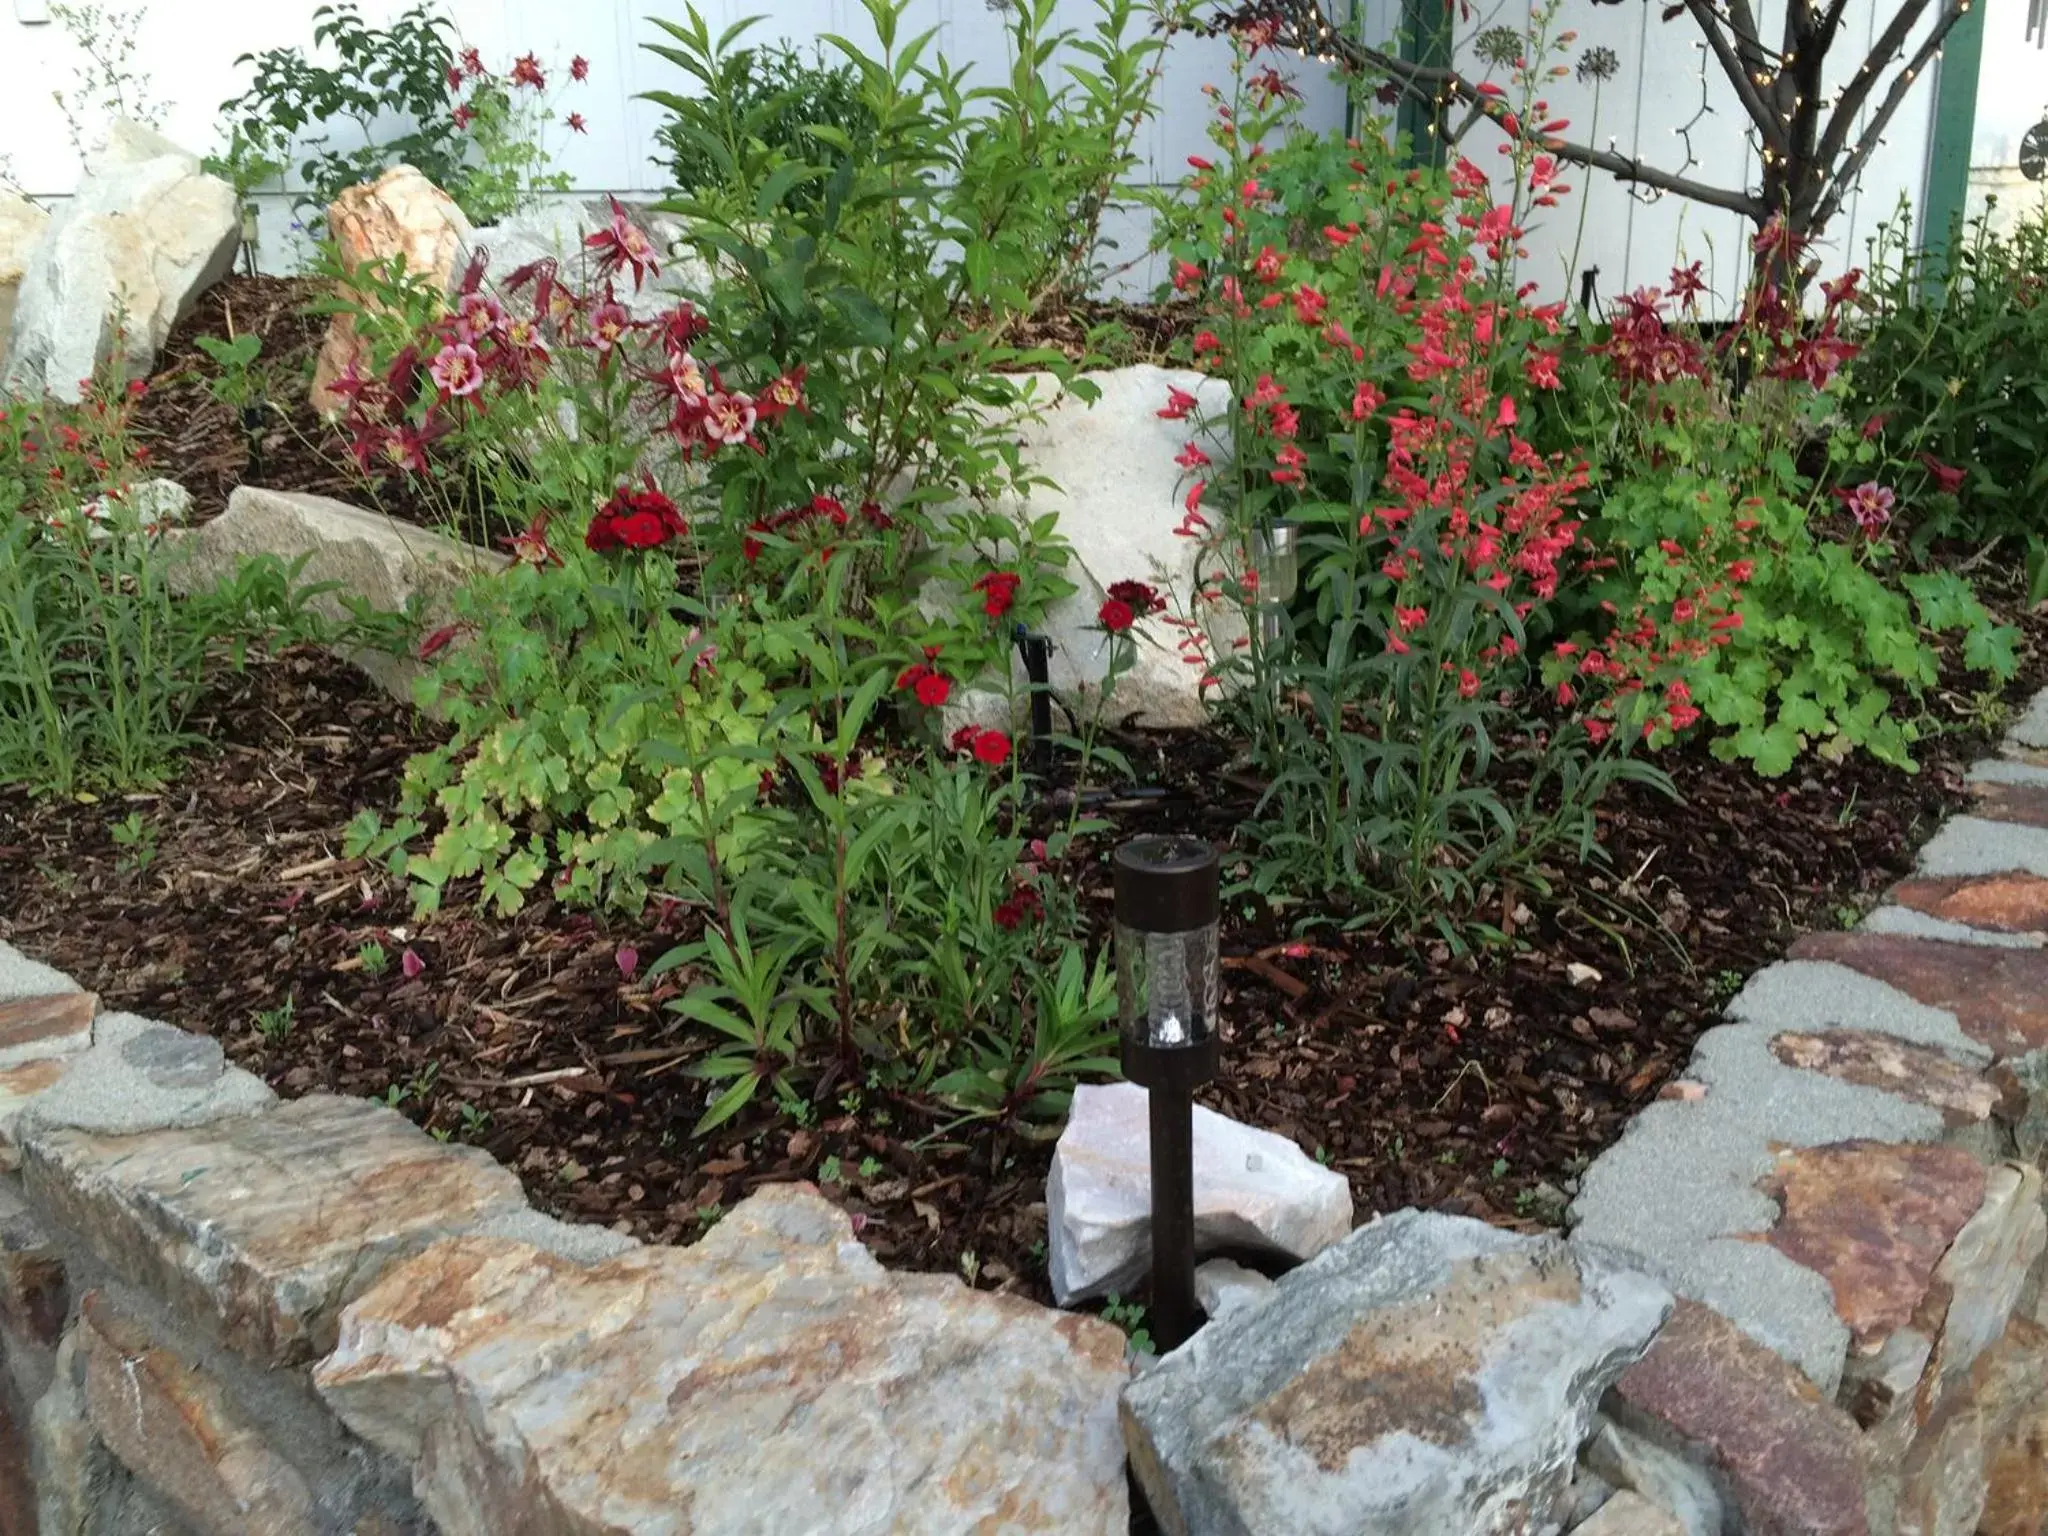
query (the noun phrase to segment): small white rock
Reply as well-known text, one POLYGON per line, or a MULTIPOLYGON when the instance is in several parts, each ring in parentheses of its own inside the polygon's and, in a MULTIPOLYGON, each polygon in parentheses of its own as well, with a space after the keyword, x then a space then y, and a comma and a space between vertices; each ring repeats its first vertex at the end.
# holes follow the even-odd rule
POLYGON ((1230 1259, 1216 1258, 1204 1262, 1197 1267, 1195 1275, 1195 1290, 1198 1303, 1208 1318, 1214 1320, 1242 1307, 1257 1305, 1274 1289, 1275 1281, 1230 1259))
MULTIPOLYGON (((1150 1166, 1147 1090, 1130 1083, 1078 1087, 1069 1122, 1058 1144, 1047 1186, 1050 1277, 1060 1304, 1131 1287, 1148 1272, 1150 1256, 1150 1166)), ((1197 1254, 1229 1249, 1267 1250, 1305 1260, 1348 1234, 1352 1226, 1352 1201, 1347 1179, 1317 1163, 1287 1139, 1197 1106, 1194 1112, 1194 1188, 1197 1254)))

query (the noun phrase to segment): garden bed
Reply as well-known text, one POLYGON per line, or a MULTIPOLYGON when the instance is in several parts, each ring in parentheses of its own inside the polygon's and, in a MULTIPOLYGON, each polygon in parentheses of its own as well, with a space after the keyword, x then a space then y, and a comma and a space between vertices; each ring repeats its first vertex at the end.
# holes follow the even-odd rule
MULTIPOLYGON (((705 1139, 689 1137, 705 1090, 684 1072, 701 1043, 671 1031, 673 982, 646 973, 691 922, 680 909, 631 922, 568 911, 541 899, 507 922, 465 906, 416 924, 405 891, 378 868, 342 857, 343 827, 361 810, 390 804, 405 762, 434 729, 339 662, 299 651, 219 680, 198 725, 215 746, 161 795, 78 805, 0 795, 0 937, 68 970, 117 1006, 214 1033, 234 1058, 290 1096, 323 1089, 385 1098, 436 1133, 484 1146, 520 1173, 538 1206, 659 1241, 685 1239, 760 1184, 811 1177, 863 1219, 865 1241, 894 1267, 954 1269, 1042 1299, 1046 1143, 960 1129, 934 1104, 876 1096, 820 1104, 808 1125, 793 1126, 765 1100, 705 1139)), ((1555 1222, 1577 1173, 1676 1072, 1743 975, 1780 954, 1797 931, 1844 926, 1909 866, 1913 849, 1963 798, 1961 770, 2001 722, 1964 693, 1935 695, 1950 728, 1921 744, 1917 776, 1856 756, 1768 781, 1692 747, 1663 756, 1684 797, 1679 807, 1639 785, 1618 790, 1601 812, 1610 868, 1565 871, 1551 898, 1517 902, 1515 953, 1471 960, 1333 932, 1294 942, 1230 909, 1226 919, 1226 1071, 1206 1097, 1216 1108, 1290 1136, 1349 1176, 1360 1216, 1413 1204, 1527 1228, 1555 1222)), ((1249 802, 1220 772, 1222 745, 1193 734, 1124 742, 1166 797, 1113 804, 1087 856, 1099 863, 1119 836, 1171 826, 1226 836, 1249 802)), ((2041 685, 2041 620, 2029 620, 2030 658, 2006 698, 2041 685)), ((1105 919, 1106 870, 1074 874, 1105 919)))

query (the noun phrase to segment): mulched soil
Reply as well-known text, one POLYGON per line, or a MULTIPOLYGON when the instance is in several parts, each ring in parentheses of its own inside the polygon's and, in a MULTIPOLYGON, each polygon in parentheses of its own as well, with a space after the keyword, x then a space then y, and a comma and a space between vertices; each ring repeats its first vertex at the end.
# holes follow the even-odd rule
MULTIPOLYGON (((322 1090, 387 1097, 434 1132, 481 1145, 522 1174, 538 1206, 657 1240, 683 1240, 761 1183, 838 1174, 826 1189, 863 1220, 863 1238, 892 1266, 970 1272, 979 1283, 1045 1297, 1043 1185, 1050 1147, 985 1131, 941 1135, 942 1111, 878 1095, 828 1102, 802 1127, 764 1106, 701 1141, 688 1136, 705 1091, 682 1071, 699 1046, 671 1029, 672 978, 649 984, 647 968, 676 938, 676 921, 597 918, 540 901, 506 922, 460 908, 417 923, 397 882, 342 853, 342 829, 360 810, 389 808, 406 759, 434 730, 330 658, 302 652, 262 662, 220 683, 199 726, 215 746, 164 793, 112 803, 40 804, 0 791, 0 937, 71 972, 106 1001, 217 1035, 232 1056, 289 1095, 322 1090), (133 811, 147 830, 140 845, 112 834, 133 811), (383 967, 365 964, 367 943, 383 946, 383 967)), ((1684 803, 1625 786, 1602 811, 1608 868, 1570 874, 1554 900, 1527 899, 1513 955, 1456 958, 1440 947, 1325 933, 1304 943, 1227 919, 1225 1074, 1204 1096, 1215 1108, 1288 1135, 1350 1177, 1360 1215, 1415 1204, 1529 1228, 1555 1222, 1575 1176, 1677 1070, 1743 976, 1780 955, 1795 932, 1850 922, 1908 867, 1915 847, 1964 799, 1961 772, 2002 719, 1965 689, 1935 695, 1917 776, 1855 758, 1766 781, 1693 748, 1666 756, 1684 803)), ((1166 799, 1107 808, 1116 831, 1097 840, 1095 858, 1129 833, 1174 827, 1227 837, 1246 805, 1213 770, 1218 751, 1202 737, 1125 743, 1168 791, 1166 799)), ((2030 662, 2006 699, 2042 685, 2048 623, 2029 617, 2030 662)), ((1099 905, 1109 882, 1100 868, 1079 877, 1099 905)))

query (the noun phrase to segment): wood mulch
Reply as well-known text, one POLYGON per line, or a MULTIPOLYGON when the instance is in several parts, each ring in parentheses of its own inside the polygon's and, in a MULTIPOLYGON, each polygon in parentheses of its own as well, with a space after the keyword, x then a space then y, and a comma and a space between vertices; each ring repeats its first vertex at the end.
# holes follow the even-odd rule
MULTIPOLYGON (((873 1093, 816 1104, 800 1126, 764 1105, 700 1141, 688 1135, 706 1091, 683 1070, 702 1047, 663 1007, 675 983, 646 975, 687 918, 652 908, 635 921, 568 911, 542 899, 509 921, 459 907, 419 922, 387 873, 343 856, 342 829, 362 809, 389 809, 407 756, 432 740, 433 728, 327 656, 297 651, 221 680, 199 725, 214 745, 161 795, 90 804, 40 802, 0 791, 0 935, 125 1007, 207 1032, 287 1095, 323 1090, 383 1097, 436 1133, 483 1146, 522 1175, 538 1206, 659 1241, 686 1239, 763 1182, 815 1178, 862 1220, 864 1239, 893 1266, 953 1270, 1042 1299, 1046 1144, 979 1130, 942 1135, 936 1107, 873 1093), (140 845, 112 833, 133 811, 147 830, 140 845)), ((1554 1223, 1577 1174, 1678 1069, 1744 975, 1779 956, 1796 932, 1850 923, 1909 865, 1915 848, 1964 798, 1961 772, 2002 722, 1965 690, 1935 694, 1917 775, 1854 757, 1768 781, 1693 747, 1665 755, 1683 804, 1629 785, 1601 812, 1609 865, 1569 872, 1553 900, 1526 899, 1512 954, 1467 957, 1363 935, 1289 938, 1232 913, 1226 922, 1225 1072, 1204 1098, 1218 1109, 1285 1134, 1350 1178, 1360 1216, 1413 1204, 1527 1228, 1554 1223)), ((1175 826, 1226 837, 1246 806, 1203 768, 1217 750, 1198 736, 1125 743, 1169 790, 1165 799, 1113 806, 1087 857, 1101 862, 1124 835, 1175 826)), ((2030 659, 2008 702, 2042 684, 2041 622, 2029 617, 2030 659)), ((1076 874, 1084 890, 1108 887, 1100 868, 1076 874)))

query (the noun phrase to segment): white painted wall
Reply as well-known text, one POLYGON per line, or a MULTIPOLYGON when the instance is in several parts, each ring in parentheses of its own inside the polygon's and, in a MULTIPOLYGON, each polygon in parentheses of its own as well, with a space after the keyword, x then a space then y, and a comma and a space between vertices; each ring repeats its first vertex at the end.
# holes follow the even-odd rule
POLYGON ((2048 53, 2025 35, 2026 0, 1986 0, 1984 47, 1972 148, 1967 217, 1984 212, 1989 198, 1997 198, 1991 222, 1994 228, 2005 228, 2048 199, 2048 183, 2026 181, 2017 170, 2018 149, 2025 132, 2048 117, 2048 53))
MULTIPOLYGON (((588 137, 564 136, 560 159, 581 190, 651 193, 661 186, 651 158, 660 109, 632 98, 648 88, 682 88, 680 73, 639 45, 659 37, 646 13, 682 14, 680 0, 445 0, 463 33, 497 65, 530 48, 558 67, 579 51, 592 61, 591 79, 566 106, 584 112, 588 137)), ((1739 109, 1686 19, 1663 23, 1652 1, 1594 6, 1568 0, 1581 48, 1601 43, 1620 55, 1621 73, 1597 91, 1574 80, 1558 82, 1551 104, 1580 131, 1676 170, 1691 156, 1703 178, 1756 182, 1758 166, 1742 135, 1739 109)), ((1667 196, 1645 198, 1594 172, 1572 177, 1581 198, 1552 213, 1530 241, 1529 273, 1553 296, 1577 291, 1576 273, 1596 265, 1603 297, 1663 282, 1674 263, 1703 259, 1724 306, 1741 280, 1747 232, 1740 217, 1667 196)), ((169 136, 199 151, 218 143, 217 104, 240 91, 247 75, 232 62, 241 53, 308 40, 315 0, 150 0, 137 52, 167 110, 169 136)), ((71 51, 58 27, 26 25, 13 14, 42 0, 0 0, 0 153, 32 194, 60 197, 73 183, 79 165, 48 91, 71 73, 71 51)), ((1857 263, 1874 224, 1905 194, 1919 198, 1930 132, 1932 70, 1895 122, 1823 255, 1832 270, 1857 263)), ((1198 87, 1228 70, 1224 44, 1182 37, 1167 57, 1160 116, 1146 131, 1145 149, 1155 177, 1171 178, 1202 145, 1207 104, 1198 87)), ((830 31, 872 42, 859 0, 704 0, 714 27, 762 11, 773 15, 755 34, 805 40, 830 31)), ((952 58, 1002 65, 1005 42, 1002 20, 984 0, 914 0, 911 25, 939 27, 941 48, 952 58)), ((1342 96, 1312 60, 1292 63, 1318 127, 1341 121, 1342 96)), ((1487 24, 1521 25, 1532 0, 1498 0, 1459 30, 1468 37, 1487 24)), ((1889 0, 1851 0, 1849 38, 1867 37, 1889 0)), ((266 261, 277 261, 289 200, 275 200, 266 213, 266 261)), ((1392 31, 1396 0, 1365 0, 1370 32, 1392 31)), ((1095 14, 1090 0, 1066 0, 1065 21, 1082 28, 1095 14)), ((1497 134, 1481 128, 1467 150, 1490 166, 1497 134)), ((1987 75, 2020 51, 1987 40, 1987 75)), ((370 0, 364 11, 375 18, 402 10, 402 0, 370 0)), ((1994 14, 2020 15, 2026 0, 1990 0, 1994 14)), ((2000 99, 2025 92, 2000 85, 2000 99)), ((2029 47, 2022 68, 2039 58, 2029 47)))

